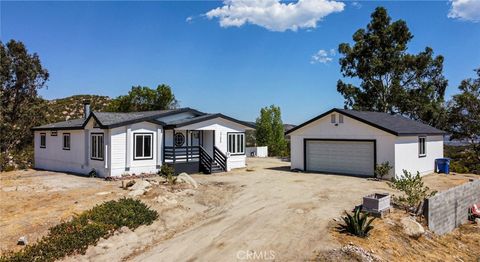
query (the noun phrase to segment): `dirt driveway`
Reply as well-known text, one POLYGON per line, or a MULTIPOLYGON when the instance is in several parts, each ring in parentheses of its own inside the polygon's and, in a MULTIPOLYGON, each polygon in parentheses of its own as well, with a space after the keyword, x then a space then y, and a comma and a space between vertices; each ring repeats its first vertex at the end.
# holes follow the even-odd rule
MULTIPOLYGON (((386 183, 348 176, 295 173, 289 171, 289 163, 270 158, 264 159, 248 159, 248 168, 215 175, 194 175, 200 186, 196 189, 166 191, 165 187, 156 187, 139 198, 160 213, 160 218, 151 225, 140 227, 133 232, 120 232, 109 238, 100 240, 97 246, 88 248, 86 254, 67 258, 67 261, 232 261, 254 258, 273 259, 279 261, 305 260, 311 258, 314 252, 329 249, 339 245, 329 232, 329 223, 346 211, 361 203, 362 196, 376 192, 393 192, 386 183)), ((74 214, 106 200, 127 196, 127 191, 120 189, 120 181, 110 182, 58 173, 31 171, 1 174, 0 207, 2 211, 0 220, 1 240, 2 248, 11 248, 20 235, 27 235, 31 241, 46 233, 49 227, 74 214)), ((432 188, 441 190, 468 181, 468 175, 447 176, 433 175, 425 177, 426 184, 432 188)))
POLYGON ((349 210, 359 203, 365 194, 376 192, 392 192, 384 182, 369 181, 363 178, 344 176, 293 173, 289 171, 289 163, 283 163, 276 159, 249 159, 249 171, 243 170, 216 176, 194 176, 197 181, 226 183, 241 188, 233 196, 232 200, 216 213, 201 221, 170 239, 157 244, 150 249, 133 258, 137 261, 231 261, 245 259, 248 254, 256 254, 265 258, 274 256, 276 260, 284 261, 301 260, 311 258, 313 250, 329 249, 337 245, 328 233, 328 223, 341 214, 343 210, 349 210))

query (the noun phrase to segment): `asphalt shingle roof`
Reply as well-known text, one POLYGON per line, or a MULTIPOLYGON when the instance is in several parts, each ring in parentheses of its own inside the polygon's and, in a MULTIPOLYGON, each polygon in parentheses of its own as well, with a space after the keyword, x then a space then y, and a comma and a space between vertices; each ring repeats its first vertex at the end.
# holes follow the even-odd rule
POLYGON ((402 116, 379 112, 361 111, 342 109, 333 109, 316 117, 288 131, 287 134, 288 134, 321 118, 333 112, 338 112, 382 130, 398 136, 407 135, 441 135, 446 134, 446 132, 420 122, 402 116))
POLYGON ((32 128, 35 129, 81 129, 85 120, 85 119, 81 118, 83 119, 75 119, 59 122, 48 124, 32 128))
MULTIPOLYGON (((125 113, 107 112, 92 112, 91 116, 94 117, 102 128, 111 128, 143 121, 152 121, 162 125, 166 125, 170 127, 176 127, 199 122, 219 117, 241 124, 251 127, 250 123, 245 122, 220 114, 207 114, 188 108, 182 108, 182 109, 136 112, 125 113), (183 112, 192 112, 195 116, 186 118, 164 122, 161 118, 173 114, 181 113, 183 112)), ((88 120, 90 118, 84 119, 82 118, 50 124, 40 126, 32 128, 34 130, 49 130, 72 129, 82 129, 88 120)))
POLYGON ((172 127, 180 127, 200 122, 216 118, 222 118, 239 124, 247 126, 251 128, 255 128, 255 125, 249 122, 247 122, 239 120, 226 116, 222 114, 205 114, 203 115, 190 118, 186 118, 167 122, 166 125, 172 127))
MULTIPOLYGON (((194 112, 198 114, 204 114, 198 111, 188 108, 181 108, 183 109, 165 110, 148 111, 140 112, 121 113, 107 112, 92 112, 92 116, 97 119, 100 125, 104 127, 112 127, 126 124, 130 122, 134 122, 144 120, 154 119, 157 117, 168 114, 178 112, 190 111, 194 112)), ((60 122, 49 124, 44 125, 32 128, 32 129, 36 130, 63 129, 82 129, 85 123, 86 119, 82 118, 81 119, 77 119, 60 122)))

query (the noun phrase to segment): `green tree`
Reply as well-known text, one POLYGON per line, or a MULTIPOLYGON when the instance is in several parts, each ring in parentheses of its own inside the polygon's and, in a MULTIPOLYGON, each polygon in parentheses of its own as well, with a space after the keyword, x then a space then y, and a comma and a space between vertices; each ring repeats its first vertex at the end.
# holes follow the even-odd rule
POLYGON ((459 87, 461 93, 454 95, 448 105, 448 118, 449 130, 452 134, 451 139, 457 139, 466 140, 470 143, 471 148, 475 155, 476 161, 472 161, 480 164, 480 86, 480 68, 475 70, 477 75, 476 79, 469 78, 462 81, 459 87))
POLYGON ((265 107, 260 110, 260 116, 256 120, 256 128, 255 135, 258 146, 268 146, 269 155, 274 156, 285 156, 287 153, 287 143, 285 139, 283 125, 281 118, 281 112, 280 108, 274 105, 269 106, 271 107, 265 107))
POLYGON ((156 89, 152 89, 148 87, 137 86, 133 86, 127 95, 120 96, 112 100, 108 107, 107 106, 107 111, 116 112, 128 112, 143 111, 160 110, 173 109, 178 106, 178 102, 175 97, 169 85, 162 84, 158 85, 156 89))
POLYGON ((401 20, 392 22, 385 8, 378 6, 371 15, 371 20, 366 29, 358 29, 353 36, 354 45, 343 43, 339 45, 339 53, 344 56, 339 60, 343 76, 360 80, 359 86, 338 80, 337 85, 337 91, 345 97, 345 108, 401 114, 416 120, 420 120, 431 125, 440 126, 444 115, 444 95, 448 82, 443 75, 443 56, 433 57, 433 51, 429 46, 417 55, 407 53, 407 45, 413 37, 405 21, 401 20))
POLYGON ((0 170, 4 170, 8 163, 12 153, 21 150, 32 143, 33 137, 30 128, 43 122, 45 118, 41 109, 44 105, 43 99, 38 98, 37 90, 44 87, 49 77, 49 73, 42 65, 39 57, 36 53, 30 54, 24 44, 19 41, 11 40, 5 44, 0 41, 0 82, 1 86, 0 95, 1 106, 0 121, 0 145, 1 149, 0 170))

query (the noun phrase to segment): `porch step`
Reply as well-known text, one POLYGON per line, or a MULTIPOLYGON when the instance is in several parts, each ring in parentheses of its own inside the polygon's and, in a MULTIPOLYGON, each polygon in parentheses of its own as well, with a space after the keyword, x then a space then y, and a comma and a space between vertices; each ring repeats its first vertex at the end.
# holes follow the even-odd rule
POLYGON ((212 173, 215 173, 224 172, 223 168, 221 166, 214 162, 213 164, 212 162, 212 173))

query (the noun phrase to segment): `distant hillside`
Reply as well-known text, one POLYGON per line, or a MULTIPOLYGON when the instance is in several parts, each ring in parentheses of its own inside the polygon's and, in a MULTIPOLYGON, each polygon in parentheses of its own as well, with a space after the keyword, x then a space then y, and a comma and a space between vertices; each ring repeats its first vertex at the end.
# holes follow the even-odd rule
POLYGON ((69 97, 51 100, 47 100, 48 105, 47 114, 47 122, 50 123, 64 121, 71 119, 77 119, 83 117, 83 101, 88 100, 90 101, 92 111, 105 111, 108 104, 111 100, 111 98, 107 96, 87 95, 76 95, 69 97))

